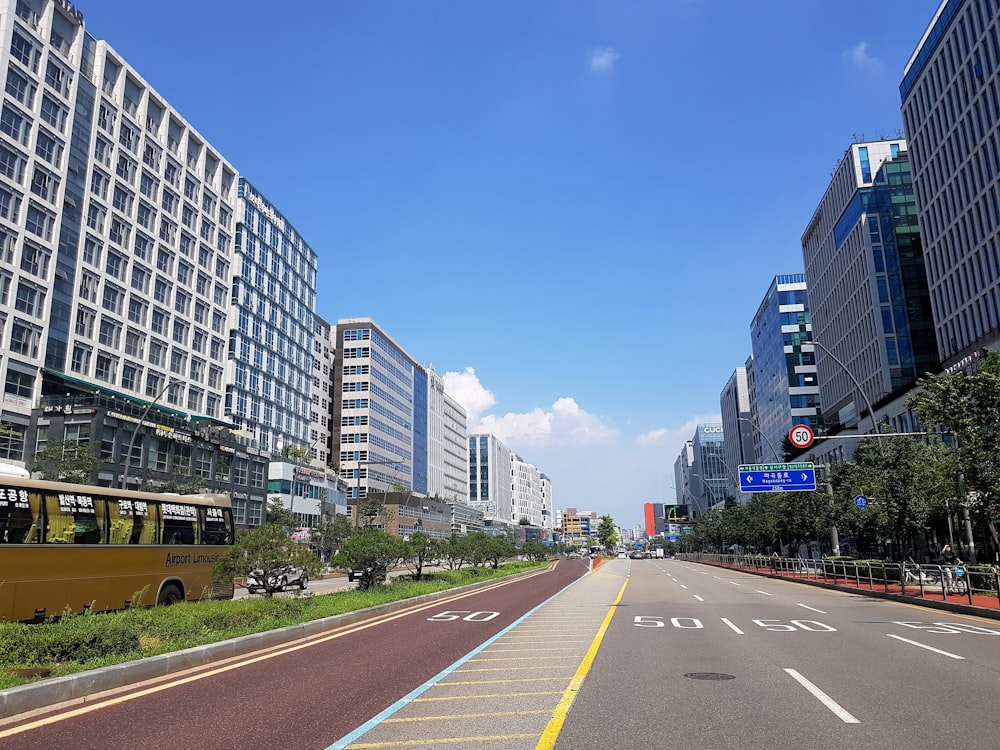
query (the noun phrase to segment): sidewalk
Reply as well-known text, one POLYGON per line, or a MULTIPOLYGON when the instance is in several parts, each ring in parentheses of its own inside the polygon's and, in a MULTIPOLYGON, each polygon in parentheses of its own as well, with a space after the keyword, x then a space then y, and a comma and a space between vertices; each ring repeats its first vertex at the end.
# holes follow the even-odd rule
POLYGON ((944 594, 940 586, 901 583, 885 580, 870 581, 826 573, 823 565, 804 564, 802 570, 763 570, 750 565, 724 561, 695 558, 691 561, 766 577, 792 581, 830 589, 854 592, 874 597, 908 602, 924 606, 1000 620, 1000 598, 976 591, 962 594, 944 594))

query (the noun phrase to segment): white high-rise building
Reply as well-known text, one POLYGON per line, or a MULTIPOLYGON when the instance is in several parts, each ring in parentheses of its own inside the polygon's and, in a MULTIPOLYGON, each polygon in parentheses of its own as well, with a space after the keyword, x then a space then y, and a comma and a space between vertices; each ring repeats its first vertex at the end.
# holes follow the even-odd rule
POLYGON ((336 326, 336 366, 334 370, 332 440, 341 472, 348 484, 348 498, 364 499, 370 491, 385 492, 401 487, 419 495, 426 495, 428 488, 428 388, 426 372, 413 358, 370 318, 340 319, 336 326))
POLYGON ((550 529, 555 528, 551 480, 533 465, 525 461, 491 433, 471 434, 468 440, 470 505, 481 511, 487 521, 515 526, 524 521, 533 526, 550 529))
POLYGON ((98 484, 163 486, 231 491, 236 523, 253 525, 263 521, 269 455, 282 444, 309 446, 312 323, 317 259, 278 210, 108 43, 87 32, 82 12, 63 0, 0 0, 0 75, 5 80, 0 117, 0 328, 3 436, 0 457, 26 464, 48 440, 98 441, 104 465, 93 478, 98 484), (92 406, 88 422, 72 404, 92 406))
POLYGON ((720 395, 720 410, 722 419, 723 433, 726 437, 723 447, 728 483, 727 494, 745 503, 747 498, 745 493, 741 493, 738 478, 739 465, 759 463, 753 446, 756 436, 752 419, 747 374, 747 367, 739 367, 733 373, 720 395))
POLYGON ((468 441, 466 425, 466 411, 445 390, 444 379, 434 371, 432 365, 426 364, 428 390, 427 407, 428 429, 428 495, 437 496, 450 503, 468 504, 468 441))

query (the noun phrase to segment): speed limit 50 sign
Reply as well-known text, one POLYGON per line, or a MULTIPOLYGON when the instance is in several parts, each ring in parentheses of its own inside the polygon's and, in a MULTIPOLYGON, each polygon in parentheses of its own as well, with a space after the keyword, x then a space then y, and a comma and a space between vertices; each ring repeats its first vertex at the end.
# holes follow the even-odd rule
POLYGON ((792 445, 797 448, 808 448, 814 441, 814 433, 811 427, 807 425, 796 425, 791 430, 789 434, 789 439, 792 445))

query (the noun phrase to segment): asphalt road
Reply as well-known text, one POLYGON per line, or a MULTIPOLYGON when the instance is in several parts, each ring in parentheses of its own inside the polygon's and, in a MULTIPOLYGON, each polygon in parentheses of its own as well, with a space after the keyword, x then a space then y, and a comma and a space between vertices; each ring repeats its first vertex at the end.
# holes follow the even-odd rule
POLYGON ((993 750, 1000 747, 997 680, 1000 675, 1000 622, 774 580, 677 560, 632 560, 615 562, 629 573, 629 583, 596 658, 555 747, 580 750, 614 747, 702 750, 857 749, 864 748, 922 750, 953 748, 993 750))
POLYGON ((596 749, 619 748, 719 750, 995 749, 998 745, 997 684, 1000 668, 1000 622, 828 590, 675 560, 610 560, 583 578, 586 562, 562 561, 553 571, 413 607, 298 642, 0 723, 0 749, 193 746, 206 750, 217 748, 399 748, 444 746, 458 750, 596 749))

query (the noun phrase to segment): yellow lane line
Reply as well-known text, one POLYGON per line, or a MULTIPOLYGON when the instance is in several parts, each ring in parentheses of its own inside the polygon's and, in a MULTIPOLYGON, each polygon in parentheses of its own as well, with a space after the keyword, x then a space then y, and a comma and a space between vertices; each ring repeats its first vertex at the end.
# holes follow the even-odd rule
MULTIPOLYGON (((453 670, 453 674, 457 673, 478 672, 506 672, 522 670, 529 671, 537 671, 537 668, 533 666, 501 666, 497 666, 480 668, 466 668, 453 670)), ((574 666, 568 663, 566 666, 568 668, 574 666)), ((551 668, 558 665, 547 665, 551 668)))
POLYGON ((535 649, 524 648, 514 649, 485 649, 479 653, 521 653, 530 652, 536 650, 548 652, 553 651, 574 651, 577 649, 573 647, 547 647, 549 648, 535 649))
POLYGON ((509 656, 505 657, 487 658, 476 658, 467 660, 467 663, 478 662, 512 662, 522 660, 528 660, 535 661, 543 659, 550 660, 558 660, 570 658, 566 655, 543 656, 535 656, 515 657, 509 656))
POLYGON ((570 708, 591 666, 620 601, 628 584, 628 578, 623 583, 617 597, 610 607, 601 626, 570 684, 566 689, 550 720, 536 746, 536 750, 553 750, 557 738, 564 724, 570 708))
POLYGON ((384 748, 405 747, 426 746, 442 744, 475 743, 481 743, 532 738, 534 734, 517 734, 482 736, 474 736, 417 740, 363 743, 353 743, 347 746, 345 750, 359 750, 371 748, 384 748))
POLYGON ((530 691, 528 692, 507 692, 492 694, 446 696, 424 697, 414 698, 411 703, 442 701, 467 700, 477 700, 488 699, 492 700, 504 698, 512 698, 553 695, 561 695, 563 691, 530 691))
POLYGON ((567 676, 551 676, 527 678, 512 678, 497 680, 459 681, 444 681, 436 683, 435 687, 474 685, 503 684, 527 682, 534 682, 556 680, 565 680, 567 676))
POLYGON ((413 717, 395 717, 386 719, 381 723, 398 723, 470 719, 488 717, 507 717, 527 715, 545 714, 550 712, 548 709, 530 709, 532 710, 514 711, 496 711, 476 713, 441 715, 413 717))

